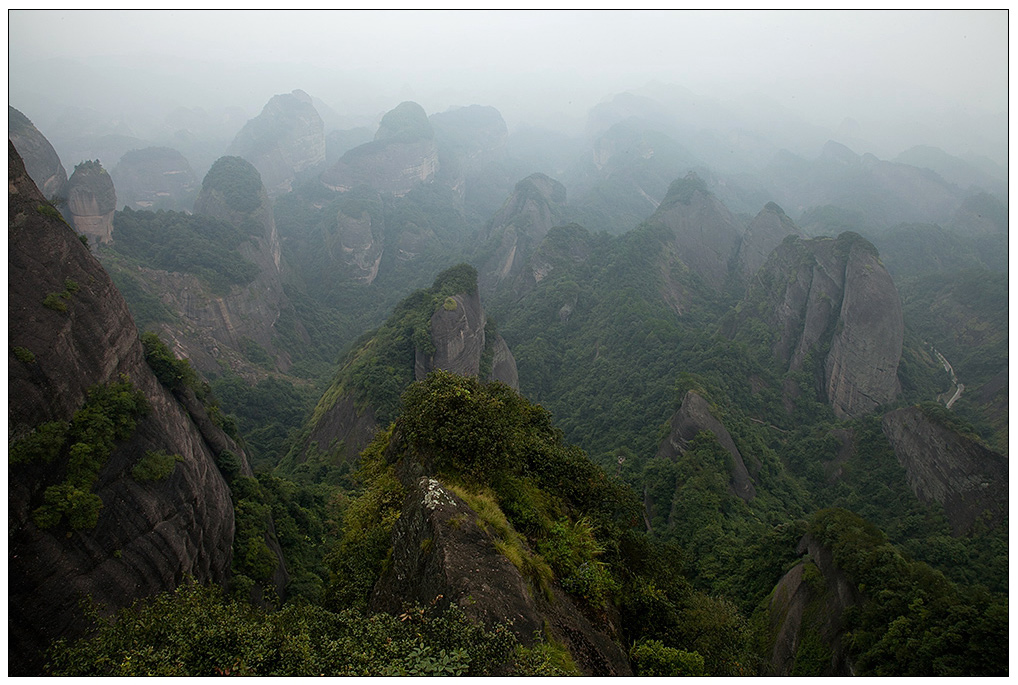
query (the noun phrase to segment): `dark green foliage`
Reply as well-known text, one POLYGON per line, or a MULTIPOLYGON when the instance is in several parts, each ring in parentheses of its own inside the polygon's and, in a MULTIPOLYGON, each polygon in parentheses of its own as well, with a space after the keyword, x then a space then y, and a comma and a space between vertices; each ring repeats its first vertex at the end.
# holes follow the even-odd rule
POLYGON ((148 292, 143 285, 140 279, 131 273, 131 269, 125 265, 125 260, 120 256, 107 253, 104 257, 103 264, 118 290, 126 301, 139 331, 149 330, 159 323, 174 323, 177 319, 176 315, 155 295, 148 292))
POLYGON ((225 410, 236 416, 237 429, 244 437, 246 451, 253 468, 275 466, 286 452, 290 443, 313 407, 313 398, 317 391, 312 385, 291 383, 284 379, 273 377, 265 378, 252 385, 237 375, 230 373, 225 373, 211 382, 211 388, 225 410))
POLYGON ((215 589, 186 583, 173 591, 139 602, 108 620, 94 616, 93 634, 74 643, 58 642, 51 652, 46 672, 53 675, 100 676, 160 675, 165 676, 268 675, 281 676, 464 675, 558 675, 541 653, 520 651, 513 635, 504 624, 488 629, 470 623, 455 606, 441 613, 431 609, 412 609, 400 617, 381 614, 369 616, 347 609, 332 611, 306 604, 292 604, 270 614, 246 604, 223 600, 215 589))
POLYGON ((215 458, 216 465, 224 479, 229 485, 240 472, 242 467, 241 459, 233 452, 229 450, 222 450, 215 458))
POLYGON ((58 312, 66 312, 67 306, 63 300, 67 298, 61 298, 62 293, 48 293, 42 303, 44 307, 51 309, 58 312))
POLYGON ((162 340, 154 333, 142 333, 141 340, 145 353, 146 361, 159 381, 170 390, 182 390, 186 388, 198 389, 200 382, 197 374, 186 359, 177 359, 162 340))
POLYGON ((59 211, 49 204, 40 204, 37 208, 38 212, 43 215, 54 219, 57 219, 66 224, 66 220, 62 216, 59 211))
POLYGON ((239 346, 242 353, 251 363, 270 371, 274 369, 274 360, 267 350, 254 340, 250 338, 245 337, 240 339, 239 346))
POLYGON ((675 204, 680 204, 689 205, 696 192, 707 194, 708 190, 705 182, 693 173, 684 178, 674 181, 669 188, 664 200, 659 207, 659 211, 664 210, 675 204))
POLYGON ((700 676, 709 675, 705 672, 703 657, 695 652, 688 652, 669 647, 656 640, 644 640, 634 645, 630 651, 629 655, 635 674, 641 677, 677 677, 700 676))
POLYGON ((244 258, 237 249, 241 243, 250 239, 249 232, 224 221, 209 216, 163 211, 155 212, 137 211, 126 208, 114 215, 114 229, 117 239, 107 249, 126 257, 138 264, 154 269, 193 274, 207 282, 215 292, 227 292, 232 285, 247 285, 260 273, 258 266, 244 258))
POLYGON ((36 362, 35 356, 31 351, 26 348, 18 346, 12 347, 12 352, 17 360, 25 364, 31 364, 36 362))
POLYGON ((128 380, 106 386, 97 386, 91 389, 82 408, 75 413, 65 434, 58 423, 45 424, 29 437, 27 446, 15 445, 12 449, 20 460, 37 459, 51 461, 57 452, 67 455, 67 466, 62 482, 47 487, 43 494, 44 503, 33 511, 33 519, 40 528, 56 527, 65 517, 70 527, 75 530, 93 528, 97 523, 102 501, 91 489, 117 442, 125 440, 133 433, 137 420, 149 410, 147 400, 128 380))
POLYGON ((14 443, 9 450, 9 462, 13 464, 41 461, 48 463, 53 461, 59 455, 67 436, 69 424, 57 421, 44 423, 38 426, 27 436, 21 440, 14 443))
POLYGON ((852 513, 838 509, 819 510, 810 523, 809 533, 833 552, 835 564, 850 577, 867 599, 859 609, 849 617, 850 643, 860 675, 895 676, 939 675, 943 676, 1008 675, 1007 597, 993 595, 980 588, 960 589, 924 563, 911 561, 898 552, 878 529, 852 513))
POLYGON ((131 474, 136 481, 157 481, 165 479, 171 475, 177 463, 184 460, 180 455, 168 454, 161 451, 147 451, 144 456, 133 468, 131 474))
POLYGON ((241 157, 225 156, 218 159, 209 170, 201 184, 204 191, 215 191, 221 194, 229 207, 237 212, 248 213, 253 211, 261 205, 262 180, 255 167, 241 157))

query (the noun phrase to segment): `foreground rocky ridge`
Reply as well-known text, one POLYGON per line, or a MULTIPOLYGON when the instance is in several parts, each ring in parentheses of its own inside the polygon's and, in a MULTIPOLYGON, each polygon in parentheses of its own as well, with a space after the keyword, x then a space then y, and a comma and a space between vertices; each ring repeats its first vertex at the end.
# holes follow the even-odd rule
POLYGON ((37 524, 32 512, 43 502, 44 490, 69 469, 67 458, 48 464, 31 461, 11 466, 9 477, 10 637, 12 672, 30 674, 40 666, 40 652, 53 638, 77 636, 86 627, 77 602, 87 596, 110 610, 125 606, 136 598, 171 589, 186 576, 202 582, 226 582, 231 567, 234 515, 228 487, 214 461, 225 448, 244 453, 210 421, 199 404, 187 409, 159 383, 146 363, 139 337, 126 305, 101 266, 33 184, 13 146, 9 144, 9 395, 9 441, 16 445, 46 422, 67 422, 81 408, 91 388, 128 379, 144 397, 149 407, 128 439, 115 445, 92 490, 103 502, 95 527, 67 530, 64 523, 48 529, 37 524), (147 453, 158 451, 176 456, 170 475, 158 480, 139 480, 131 472, 147 453))

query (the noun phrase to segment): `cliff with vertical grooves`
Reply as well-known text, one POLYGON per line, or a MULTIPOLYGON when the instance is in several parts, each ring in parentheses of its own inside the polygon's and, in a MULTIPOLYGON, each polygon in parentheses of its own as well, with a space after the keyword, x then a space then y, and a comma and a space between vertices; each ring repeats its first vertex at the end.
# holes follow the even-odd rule
POLYGON ((208 420, 200 404, 188 409, 161 385, 147 365, 138 334, 125 303, 104 270, 33 184, 12 144, 9 148, 9 383, 8 438, 12 451, 43 429, 43 424, 64 425, 82 408, 91 389, 128 379, 149 405, 130 436, 117 441, 89 490, 102 501, 95 526, 45 525, 34 514, 45 501, 46 489, 63 481, 71 467, 66 445, 50 456, 51 462, 36 457, 10 464, 8 479, 9 563, 9 667, 14 674, 38 674, 42 651, 52 638, 78 636, 86 626, 78 603, 87 596, 109 609, 120 608, 141 597, 170 589, 187 576, 202 582, 225 582, 231 568, 234 517, 229 488, 215 465, 215 457, 227 446, 244 454, 208 420), (158 480, 142 480, 132 470, 147 453, 156 451, 176 456, 171 473, 158 480))

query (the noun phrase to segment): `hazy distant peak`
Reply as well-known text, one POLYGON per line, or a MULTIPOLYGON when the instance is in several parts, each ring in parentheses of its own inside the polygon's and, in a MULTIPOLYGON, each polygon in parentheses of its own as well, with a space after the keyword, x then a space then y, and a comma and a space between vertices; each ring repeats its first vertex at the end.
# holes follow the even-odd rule
POLYGON ((417 102, 405 101, 385 114, 382 119, 375 137, 376 141, 395 139, 407 142, 423 139, 431 140, 434 135, 432 126, 424 109, 417 102))
POLYGON ((821 155, 821 159, 846 164, 854 164, 858 163, 860 159, 859 155, 846 146, 833 140, 828 140, 824 146, 821 155))

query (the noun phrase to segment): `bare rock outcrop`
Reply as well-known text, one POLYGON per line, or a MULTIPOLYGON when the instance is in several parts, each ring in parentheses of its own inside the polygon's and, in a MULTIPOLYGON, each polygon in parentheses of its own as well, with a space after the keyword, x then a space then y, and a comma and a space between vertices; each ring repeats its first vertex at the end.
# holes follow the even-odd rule
POLYGON ((740 240, 737 256, 737 262, 742 278, 750 279, 766 261, 771 252, 789 235, 803 236, 801 232, 777 204, 770 202, 757 214, 740 240))
MULTIPOLYGON (((904 325, 900 297, 874 246, 857 234, 846 232, 836 239, 824 238, 805 240, 789 236, 775 250, 754 277, 744 301, 723 328, 729 337, 736 338, 753 327, 755 321, 772 331, 772 353, 788 372, 803 370, 808 360, 814 361, 817 387, 839 418, 860 417, 895 398, 900 389, 897 373, 904 336, 904 325), (820 360, 810 356, 827 348, 820 360)), ((786 407, 791 407, 790 389, 786 386, 786 407)))
POLYGON ((687 391, 679 410, 674 414, 670 422, 671 429, 668 437, 659 447, 657 456, 673 459, 687 450, 691 441, 702 431, 711 431, 731 457, 731 468, 729 486, 731 492, 748 502, 756 495, 753 481, 742 456, 724 425, 714 417, 706 400, 694 391, 687 391))
POLYGON ((9 138, 24 161, 27 172, 39 189, 47 199, 64 198, 68 176, 53 146, 25 115, 9 105, 9 138))
POLYGON ((405 102, 384 115, 374 141, 347 151, 335 165, 321 175, 321 183, 335 191, 345 192, 364 184, 377 192, 403 196, 418 185, 432 181, 439 168, 438 150, 434 140, 434 132, 422 107, 414 102, 405 102))
POLYGON ((595 626, 556 583, 553 587, 551 600, 534 590, 513 563, 496 548, 492 534, 480 526, 478 517, 468 504, 435 478, 411 475, 408 470, 403 479, 409 490, 393 532, 391 564, 376 584, 371 597, 372 610, 397 613, 409 604, 448 606, 455 602, 469 618, 488 626, 507 621, 521 645, 532 646, 536 635, 549 630, 555 639, 566 645, 577 664, 589 676, 624 676, 632 674, 625 653, 601 625, 595 626))
POLYGON ((274 197, 290 191, 294 180, 298 174, 325 165, 325 139, 324 124, 309 95, 301 90, 295 90, 290 93, 276 95, 268 102, 259 115, 246 123, 227 150, 228 155, 241 157, 252 163, 259 172, 269 195, 274 197))
POLYGON ((519 182, 505 204, 492 218, 484 229, 484 240, 493 246, 493 252, 480 269, 480 287, 487 293, 514 283, 524 272, 529 257, 540 245, 552 227, 561 224, 565 216, 566 189, 562 184, 542 174, 533 174, 519 182))
POLYGON ((113 218, 117 205, 116 191, 111 177, 98 160, 87 160, 77 165, 67 184, 67 205, 74 229, 99 243, 110 243, 113 239, 113 218))
POLYGON ((119 206, 126 206, 136 210, 158 210, 189 211, 193 206, 199 187, 194 171, 181 153, 171 148, 163 147, 150 147, 125 153, 111 173, 117 192, 119 206))
POLYGON ((924 502, 936 502, 942 505, 954 533, 958 535, 967 533, 978 520, 994 526, 1008 516, 1008 459, 933 419, 919 407, 907 407, 890 412, 884 416, 882 426, 899 462, 905 468, 907 481, 917 497, 924 502))
POLYGON ((799 543, 798 553, 810 555, 786 573, 775 587, 766 608, 769 631, 774 638, 773 646, 765 664, 763 675, 785 677, 795 674, 796 657, 803 643, 812 638, 830 649, 830 661, 823 666, 821 676, 848 676, 853 675, 843 618, 846 609, 860 604, 863 598, 850 580, 834 563, 832 552, 807 534, 799 543))
POLYGON ((717 290, 723 288, 729 278, 729 262, 733 257, 743 231, 739 223, 723 203, 707 190, 706 184, 692 171, 684 178, 674 182, 655 213, 648 219, 647 224, 665 227, 672 235, 670 248, 673 255, 701 279, 707 287, 717 290))
MULTIPOLYGON (((9 475, 9 663, 12 673, 38 674, 42 649, 55 637, 76 637, 86 628, 78 603, 87 596, 111 610, 128 605, 135 599, 172 588, 188 576, 200 582, 225 582, 231 568, 234 516, 229 490, 214 461, 229 438, 200 430, 190 412, 158 382, 146 363, 137 332, 126 304, 101 266, 35 187, 12 145, 9 149, 9 395, 9 444, 15 446, 45 422, 67 422, 82 407, 91 388, 128 379, 150 406, 128 438, 117 443, 90 490, 102 503, 95 527, 41 526, 32 514, 44 501, 45 489, 61 482, 68 470, 68 456, 56 456, 52 462, 30 461, 11 464, 9 475), (143 480, 131 475, 134 467, 151 450, 178 457, 170 474, 159 480, 143 480)), ((199 404, 194 414, 205 414, 199 404)))
POLYGON ((206 176, 194 207, 194 214, 211 216, 234 225, 249 236, 237 248, 242 258, 258 267, 254 279, 245 285, 230 285, 227 292, 214 291, 194 274, 142 269, 138 273, 150 291, 181 318, 179 324, 159 326, 158 332, 169 341, 180 356, 189 358, 201 372, 218 374, 224 361, 241 374, 251 369, 250 350, 255 345, 269 355, 276 369, 286 372, 290 364, 289 356, 276 346, 275 325, 284 309, 290 306, 282 287, 280 267, 281 252, 270 201, 256 169, 248 162, 237 157, 222 157, 214 164, 206 176))

